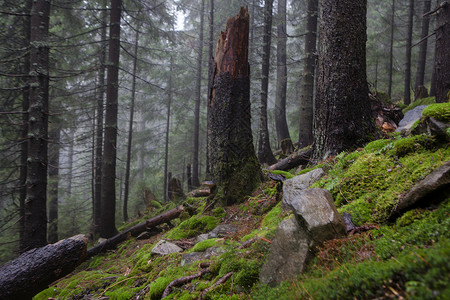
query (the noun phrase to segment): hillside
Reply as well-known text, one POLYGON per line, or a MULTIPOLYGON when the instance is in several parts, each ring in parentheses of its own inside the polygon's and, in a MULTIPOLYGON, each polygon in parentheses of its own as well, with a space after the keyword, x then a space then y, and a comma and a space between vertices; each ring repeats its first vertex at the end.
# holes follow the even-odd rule
MULTIPOLYGON (((390 214, 400 198, 433 171, 450 161, 448 137, 441 139, 421 133, 404 137, 397 132, 384 139, 374 141, 353 152, 344 152, 308 169, 286 172, 274 172, 290 178, 321 167, 326 174, 311 187, 329 190, 340 214, 349 213, 358 230, 343 238, 326 241, 317 251, 313 260, 309 262, 306 272, 274 287, 260 284, 260 271, 269 254, 278 223, 293 216, 290 211, 282 209, 282 183, 269 178, 265 172, 266 179, 253 195, 240 204, 224 208, 214 207, 214 203, 204 198, 187 198, 184 203, 189 209, 170 225, 161 226, 158 234, 146 239, 130 239, 122 244, 114 251, 92 258, 81 265, 70 275, 56 282, 46 290, 35 296, 34 299, 160 299, 167 286, 176 279, 181 279, 166 299, 357 299, 450 299, 450 199, 428 198, 419 206, 407 209, 395 221, 390 214), (151 249, 162 239, 172 241, 184 251, 163 256, 151 254, 151 249), (212 235, 204 236, 205 240, 196 243, 196 236, 213 231, 219 224, 234 225, 212 235), (198 274, 191 282, 187 277, 198 274)), ((173 203, 150 212, 142 218, 124 226, 122 230, 178 205, 173 203)), ((440 120, 449 123, 448 102, 437 107, 440 120)))

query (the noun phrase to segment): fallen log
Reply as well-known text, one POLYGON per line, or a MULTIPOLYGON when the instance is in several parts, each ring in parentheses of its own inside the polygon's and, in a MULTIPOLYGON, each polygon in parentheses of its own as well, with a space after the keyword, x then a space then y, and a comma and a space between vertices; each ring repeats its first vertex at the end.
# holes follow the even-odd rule
POLYGON ((279 170, 286 171, 290 169, 295 168, 301 165, 307 165, 310 161, 310 160, 312 153, 312 147, 309 147, 296 152, 276 163, 268 167, 268 170, 279 170))
POLYGON ((73 271, 86 257, 87 238, 82 234, 39 248, 32 249, 24 253, 14 260, 8 263, 0 268, 0 299, 31 299, 35 294, 48 287, 49 284, 73 271))
POLYGON ((167 223, 173 219, 177 218, 184 211, 185 207, 181 205, 168 211, 153 218, 147 220, 124 231, 119 233, 103 242, 93 247, 87 251, 87 259, 105 251, 114 249, 120 242, 124 241, 131 236, 137 237, 141 233, 152 227, 165 223, 167 223))

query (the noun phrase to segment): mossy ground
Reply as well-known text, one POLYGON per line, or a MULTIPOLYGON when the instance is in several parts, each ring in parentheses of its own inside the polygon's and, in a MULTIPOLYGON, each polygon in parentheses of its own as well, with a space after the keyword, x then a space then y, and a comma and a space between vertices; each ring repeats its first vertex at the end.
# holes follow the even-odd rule
POLYGON ((439 145, 431 138, 421 135, 403 139, 398 136, 369 143, 366 147, 350 153, 343 153, 320 164, 328 174, 314 186, 328 189, 332 194, 340 212, 351 213, 355 225, 372 224, 375 229, 325 243, 309 266, 307 272, 274 288, 259 284, 259 272, 270 250, 270 242, 279 223, 290 214, 281 210, 281 184, 267 179, 245 202, 204 212, 206 200, 190 198, 186 200, 193 209, 180 220, 172 223, 177 226, 147 240, 139 241, 132 239, 122 244, 114 251, 95 257, 84 263, 73 273, 55 283, 49 288, 37 295, 34 299, 81 299, 88 295, 113 299, 160 299, 165 288, 172 280, 199 272, 199 262, 185 265, 181 264, 182 253, 159 257, 150 255, 151 248, 162 238, 186 240, 198 234, 209 231, 220 223, 231 223, 239 228, 239 232, 224 239, 212 239, 199 243, 185 252, 204 251, 211 246, 220 247, 224 253, 209 260, 211 272, 180 287, 176 287, 167 299, 198 299, 201 293, 229 272, 234 272, 230 279, 214 288, 205 295, 205 299, 383 299, 393 298, 416 299, 450 299, 450 199, 436 205, 410 210, 393 223, 387 222, 387 217, 398 198, 409 190, 418 181, 449 160, 450 152, 448 145, 439 145), (253 238, 254 242, 249 247, 238 249, 241 244, 253 238))

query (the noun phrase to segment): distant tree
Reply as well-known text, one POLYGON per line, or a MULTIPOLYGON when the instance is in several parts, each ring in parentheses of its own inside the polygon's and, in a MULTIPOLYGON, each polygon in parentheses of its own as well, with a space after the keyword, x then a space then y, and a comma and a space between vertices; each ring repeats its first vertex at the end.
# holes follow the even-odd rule
POLYGON ((168 183, 169 179, 168 174, 169 174, 168 170, 169 156, 169 139, 170 127, 171 107, 173 99, 173 80, 172 82, 174 60, 171 54, 170 59, 169 76, 168 85, 167 92, 168 90, 167 101, 167 115, 166 120, 165 143, 165 147, 164 178, 164 200, 167 201, 169 200, 168 193, 168 183))
POLYGON ((210 132, 208 143, 210 154, 211 170, 217 186, 217 194, 223 205, 230 205, 241 200, 245 196, 249 195, 260 181, 260 167, 254 149, 251 125, 249 64, 248 59, 249 16, 246 8, 241 8, 240 13, 233 18, 228 19, 226 29, 221 34, 217 43, 215 58, 214 84, 209 101, 211 109, 208 121, 210 132))
POLYGON ((405 67, 404 90, 404 104, 409 105, 411 101, 411 50, 412 42, 413 28, 414 6, 414 0, 409 0, 408 17, 407 31, 406 51, 405 57, 406 57, 405 67))
POLYGON ((272 28, 272 20, 273 0, 265 0, 264 11, 263 40, 262 50, 261 87, 260 98, 261 96, 260 108, 259 129, 258 152, 258 158, 261 163, 274 164, 276 160, 271 149, 270 144, 267 115, 268 91, 269 81, 270 59, 271 38, 272 28))
POLYGON ((318 12, 318 0, 308 0, 305 42, 305 62, 303 71, 302 90, 300 105, 300 114, 299 118, 300 122, 299 135, 299 141, 300 147, 305 147, 313 143, 313 112, 314 84, 316 61, 317 54, 316 53, 317 22, 318 12))
POLYGON ((198 44, 197 51, 197 68, 196 72, 195 95, 194 122, 194 142, 193 153, 192 176, 192 184, 195 188, 200 185, 199 176, 199 146, 200 124, 200 113, 201 91, 202 67, 203 40, 204 20, 204 12, 205 0, 201 0, 200 13, 200 22, 198 44))
POLYGON ((392 95, 392 88, 393 78, 392 80, 393 74, 393 59, 394 41, 395 21, 395 0, 392 0, 391 12, 390 25, 390 39, 389 54, 388 83, 388 94, 390 98, 392 95))
POLYGON ((58 123, 55 122, 49 133, 49 138, 51 143, 49 147, 49 151, 48 184, 48 200, 49 204, 48 219, 48 243, 54 243, 58 241, 58 200, 59 178, 59 171, 60 149, 60 137, 61 129, 58 123))
MULTIPOLYGON (((213 51, 214 43, 214 0, 210 0, 209 23, 209 27, 208 50, 208 79, 207 94, 207 98, 210 99, 210 93, 212 89, 213 79, 214 73, 213 75, 214 69, 214 55, 213 51)), ((209 154, 209 147, 206 147, 206 179, 210 179, 212 175, 211 174, 209 154)), ((210 106, 207 100, 207 117, 210 113, 210 106)), ((207 141, 209 137, 209 128, 207 128, 207 141)))
POLYGON ((427 39, 429 28, 430 18, 426 13, 430 11, 431 7, 431 0, 423 0, 423 11, 421 31, 421 37, 422 41, 420 45, 419 51, 419 55, 417 65, 417 69, 415 83, 415 90, 420 86, 424 85, 425 70, 427 53, 428 39, 427 39))
POLYGON ((117 233, 115 222, 116 199, 115 184, 116 175, 117 131, 118 97, 118 79, 120 48, 120 30, 121 12, 122 0, 111 0, 110 21, 109 56, 108 55, 107 74, 106 107, 105 118, 104 151, 102 165, 101 200, 101 228, 100 235, 105 238, 111 237, 117 233))
POLYGON ((315 160, 320 160, 330 155, 335 155, 345 150, 353 149, 362 145, 374 134, 375 130, 372 119, 368 86, 366 78, 366 10, 367 4, 366 0, 343 0, 338 2, 333 0, 323 0, 320 19, 319 48, 315 118, 315 132, 313 156, 315 160))
POLYGON ((275 113, 275 123, 279 148, 286 149, 289 153, 293 148, 286 117, 286 103, 287 81, 286 45, 287 38, 286 29, 286 0, 278 0, 278 14, 277 21, 279 22, 277 26, 277 79, 276 90, 275 113))
POLYGON ((24 232, 23 241, 24 249, 28 250, 34 248, 43 246, 47 244, 47 213, 46 209, 47 193, 47 170, 48 158, 47 151, 48 129, 49 72, 49 47, 48 43, 50 10, 50 1, 46 0, 35 0, 32 5, 31 11, 30 52, 30 77, 28 131, 28 148, 27 171, 27 197, 25 202, 24 219, 24 232))
POLYGON ((436 35, 435 58, 436 93, 436 102, 444 103, 449 101, 450 95, 450 19, 450 3, 447 1, 441 3, 438 9, 436 19, 436 35))

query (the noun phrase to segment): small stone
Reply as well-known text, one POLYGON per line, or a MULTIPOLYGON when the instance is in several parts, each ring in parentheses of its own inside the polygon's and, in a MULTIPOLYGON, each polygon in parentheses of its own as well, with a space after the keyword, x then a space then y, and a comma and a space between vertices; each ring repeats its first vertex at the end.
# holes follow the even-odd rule
POLYGON ((184 250, 175 244, 165 240, 161 240, 155 245, 151 252, 151 254, 165 255, 173 253, 181 252, 184 250))

